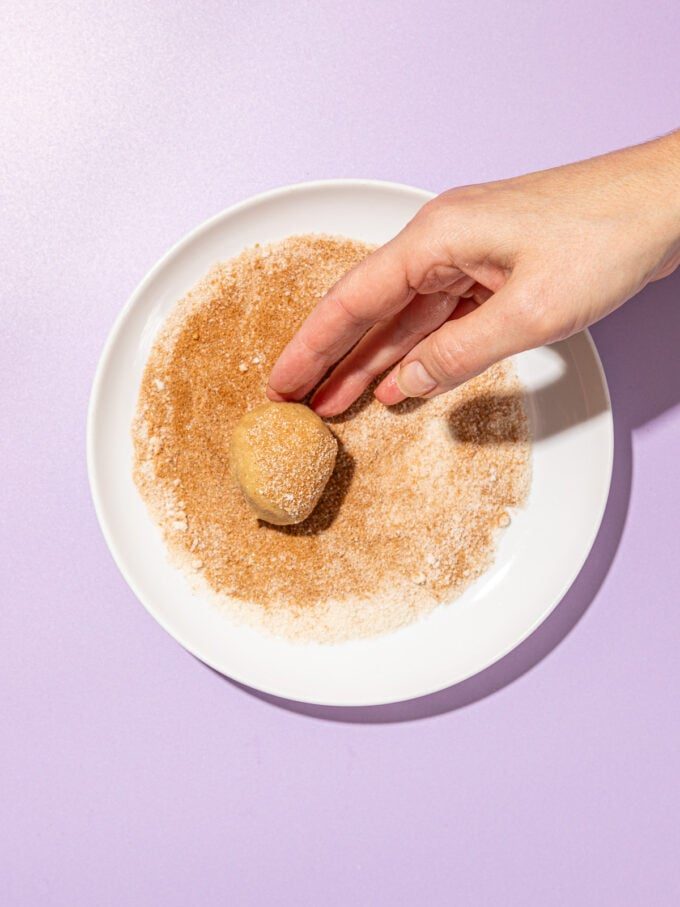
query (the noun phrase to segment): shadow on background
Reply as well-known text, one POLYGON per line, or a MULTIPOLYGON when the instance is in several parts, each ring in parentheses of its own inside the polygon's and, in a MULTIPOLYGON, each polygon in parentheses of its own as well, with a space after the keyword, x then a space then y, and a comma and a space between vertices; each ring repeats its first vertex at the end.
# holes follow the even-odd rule
POLYGON ((595 598, 606 577, 617 551, 627 516, 632 476, 632 432, 680 403, 680 358, 677 351, 680 338, 680 276, 680 271, 666 280, 649 286, 635 299, 593 328, 592 332, 605 367, 613 405, 615 437, 615 454, 611 489, 603 521, 591 552, 579 575, 559 605, 542 625, 518 647, 495 664, 471 678, 445 690, 421 698, 382 706, 356 707, 315 706, 282 699, 235 684, 248 693, 270 704, 310 717, 334 721, 371 724, 411 721, 443 714, 472 704, 498 691, 528 672, 550 653, 571 632, 595 598))

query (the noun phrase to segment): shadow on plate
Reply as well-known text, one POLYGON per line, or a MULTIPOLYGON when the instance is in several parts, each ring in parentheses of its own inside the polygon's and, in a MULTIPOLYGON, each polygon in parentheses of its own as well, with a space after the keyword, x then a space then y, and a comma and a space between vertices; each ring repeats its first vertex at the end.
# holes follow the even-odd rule
MULTIPOLYGON (((376 724, 412 721, 444 714, 473 704, 507 686, 534 668, 572 631, 596 597, 615 558, 627 516, 632 474, 632 435, 634 431, 680 403, 680 387, 677 346, 680 335, 680 272, 663 281, 649 286, 635 299, 593 328, 592 332, 605 367, 611 395, 614 416, 615 454, 611 489, 603 521, 591 552, 578 577, 553 613, 527 640, 495 664, 474 676, 454 686, 422 698, 381 706, 355 707, 318 706, 295 702, 268 695, 237 684, 245 692, 267 703, 311 718, 352 723, 376 724)), ((554 423, 542 436, 564 429, 565 425, 554 423)))

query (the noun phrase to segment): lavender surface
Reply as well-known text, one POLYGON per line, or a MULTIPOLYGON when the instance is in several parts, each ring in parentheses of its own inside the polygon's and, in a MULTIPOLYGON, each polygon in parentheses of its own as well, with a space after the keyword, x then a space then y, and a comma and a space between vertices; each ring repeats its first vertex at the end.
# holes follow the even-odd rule
POLYGON ((533 2, 160 3, 10 2, 0 30, 0 226, 3 268, 0 339, 0 544, 2 575, 0 618, 0 901, 5 905, 383 905, 675 905, 680 897, 679 820, 680 558, 678 548, 680 417, 680 274, 652 287, 593 330, 611 385, 616 427, 615 479, 602 531, 579 579, 549 621, 515 652, 477 678, 424 700, 373 710, 339 711, 283 704, 235 686, 185 653, 138 604, 113 564, 95 520, 86 479, 84 441, 86 405, 96 363, 108 330, 130 291, 167 248, 195 225, 233 202, 273 186, 308 179, 358 176, 400 181, 436 190, 557 164, 648 138, 680 125, 680 6, 672 0, 533 2))

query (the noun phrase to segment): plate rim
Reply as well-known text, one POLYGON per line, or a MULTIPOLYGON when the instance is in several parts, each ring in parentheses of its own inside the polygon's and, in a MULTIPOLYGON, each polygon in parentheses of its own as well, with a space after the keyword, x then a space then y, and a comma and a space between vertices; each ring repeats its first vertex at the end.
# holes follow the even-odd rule
POLYGON ((583 556, 537 619, 517 638, 476 669, 443 686, 437 683, 405 698, 383 698, 332 700, 297 696, 287 696, 279 691, 229 672, 199 652, 169 625, 162 613, 143 595, 126 567, 107 520, 100 490, 95 451, 95 419, 106 373, 112 353, 128 315, 141 295, 176 254, 220 221, 261 203, 303 190, 370 187, 395 190, 408 193, 426 201, 425 196, 433 198, 437 193, 408 184, 384 180, 357 178, 343 178, 303 181, 268 189, 228 206, 200 223, 177 240, 150 269, 135 287, 116 316, 99 355, 88 400, 86 426, 86 461, 89 487, 98 523, 106 544, 117 568, 134 595, 150 615, 176 642, 197 659, 223 676, 244 686, 284 701, 339 708, 371 707, 416 700, 455 686, 488 669, 517 648, 538 629, 560 604, 587 562, 602 524, 610 494, 613 475, 615 437, 611 396, 602 361, 589 329, 581 331, 592 355, 604 395, 606 407, 597 417, 606 421, 607 445, 607 474, 583 556))

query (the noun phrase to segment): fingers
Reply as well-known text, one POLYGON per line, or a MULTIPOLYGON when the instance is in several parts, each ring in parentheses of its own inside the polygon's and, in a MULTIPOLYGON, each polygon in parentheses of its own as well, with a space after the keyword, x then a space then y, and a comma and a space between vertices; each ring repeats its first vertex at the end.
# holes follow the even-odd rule
POLYGON ((426 205, 397 237, 373 253, 340 280, 326 295, 307 318, 274 365, 267 390, 270 399, 301 399, 316 385, 331 365, 340 360, 375 323, 392 317, 408 305, 418 292, 433 293, 445 288, 454 296, 468 289, 473 282, 450 262, 445 241, 435 230, 438 240, 433 240, 432 213, 426 205))
POLYGON ((319 415, 326 417, 338 414, 348 408, 363 392, 375 378, 400 359, 416 344, 428 334, 440 326, 453 312, 458 302, 458 298, 445 293, 419 295, 392 319, 375 325, 340 363, 314 396, 310 404, 319 415))
POLYGON ((304 322, 276 362, 269 379, 268 396, 273 399, 300 399, 312 389, 330 366, 344 355, 376 320, 391 316, 409 303, 415 293, 408 284, 403 244, 398 237, 375 252, 342 278, 326 295, 304 322))
POLYGON ((515 317, 515 289, 511 281, 480 307, 466 301, 467 312, 464 316, 450 320, 415 346, 375 390, 375 397, 385 404, 391 405, 409 397, 432 397, 451 389, 482 372, 492 364, 531 345, 530 338, 522 319, 515 317))

